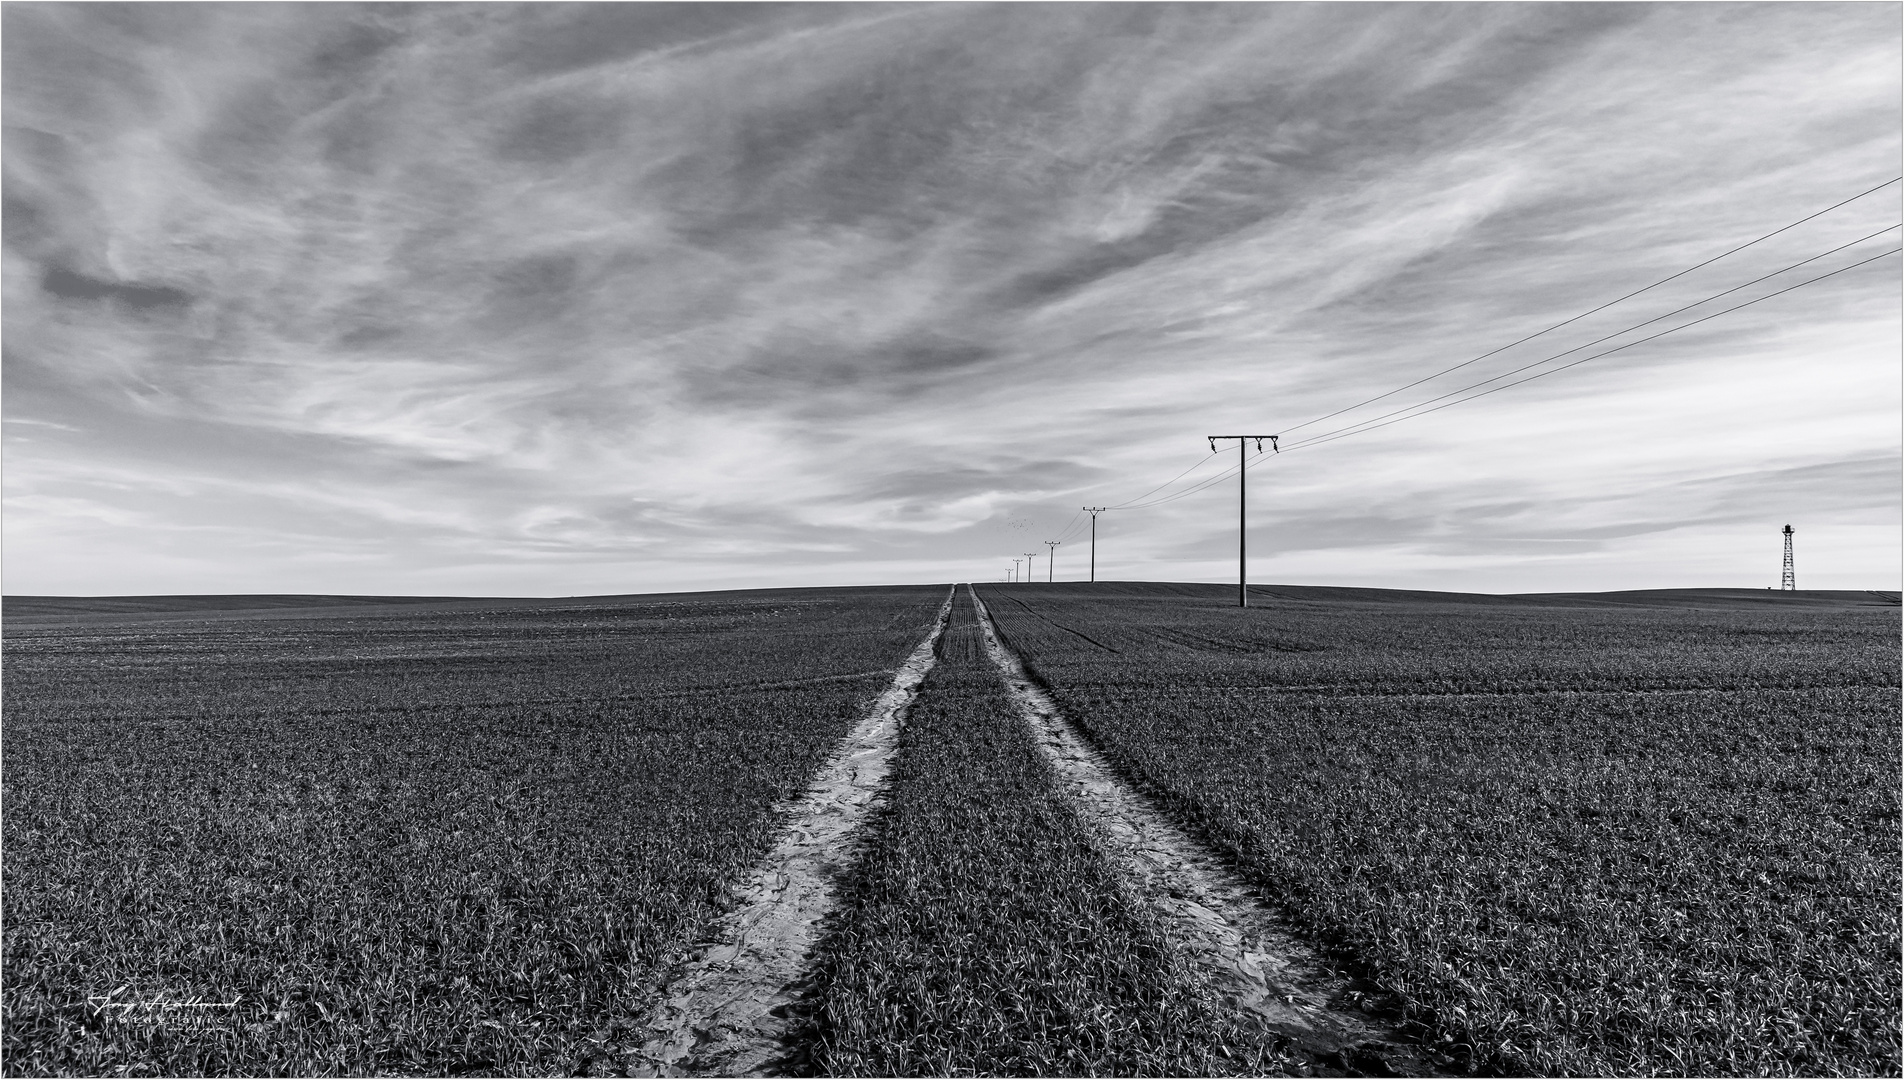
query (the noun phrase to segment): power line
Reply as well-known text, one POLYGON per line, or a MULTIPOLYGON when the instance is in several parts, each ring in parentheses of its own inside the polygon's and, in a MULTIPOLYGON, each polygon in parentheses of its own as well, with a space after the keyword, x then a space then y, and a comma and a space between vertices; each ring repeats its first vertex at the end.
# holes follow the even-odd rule
POLYGON ((1165 504, 1198 493, 1211 487, 1236 474, 1242 466, 1231 466, 1222 472, 1199 482, 1194 486, 1148 502, 1115 507, 1110 509, 1143 509, 1165 504))
MULTIPOLYGON (((1379 423, 1370 423, 1366 426, 1356 425, 1292 444, 1290 451, 1359 434, 1460 404, 1598 359, 1657 339, 1720 316, 1731 313, 1901 252, 1904 248, 1894 248, 1882 253, 1805 281, 1643 338, 1526 377, 1473 395, 1379 423)), ((1464 389, 1473 389, 1493 380, 1485 380, 1464 389)))
MULTIPOLYGON (((1505 351, 1518 345, 1527 342, 1679 278, 1790 230, 1899 182, 1903 177, 1894 177, 1882 183, 1730 249, 1634 291, 1494 350, 1344 408, 1334 411, 1282 430, 1285 434, 1346 413, 1391 396, 1505 351)), ((1199 482, 1190 488, 1147 502, 1150 496, 1168 488, 1199 468, 1215 459, 1213 455, 1200 459, 1169 480, 1130 500, 1112 506, 1107 509, 1139 509, 1162 504, 1200 491, 1232 474, 1235 467, 1199 482)), ((1658 320, 1656 318, 1619 332, 1625 333, 1658 320)), ((1302 445, 1313 445, 1317 439, 1303 440, 1302 445)), ((1721 293, 1700 302, 1707 302, 1727 293, 1721 293)), ((1820 255, 1804 261, 1809 262, 1825 256, 1820 255)), ((1801 262, 1786 270, 1805 264, 1801 262)), ((1838 250, 1852 245, 1842 245, 1838 250)), ((1887 229, 1871 235, 1879 235, 1887 229)), ((1578 348, 1590 347, 1591 343, 1578 348)), ((1737 287, 1726 292, 1737 291, 1737 287)))
POLYGON ((1123 504, 1104 508, 1108 510, 1132 508, 1127 504, 1138 502, 1159 491, 1175 483, 1186 475, 1215 459, 1215 450, 1210 457, 1202 458, 1166 482, 1141 495, 1137 496, 1123 504))
POLYGON ((1283 429, 1283 434, 1341 415, 1493 356, 1556 330, 1665 284, 1755 245, 1898 182, 1904 177, 1890 180, 1701 262, 1612 300, 1496 349, 1358 403, 1283 429))
MULTIPOLYGON (((1377 417, 1292 443, 1286 450, 1294 450, 1336 440, 1437 411, 1643 344, 1862 266, 1899 252, 1894 248, 1877 255, 1660 332, 1458 400, 1444 400, 1544 364, 1698 306, 1855 245, 1900 226, 1893 226, 1728 290, 1583 345, 1410 406, 1377 417)), ((1191 487, 1148 502, 1122 505, 1116 509, 1140 509, 1160 505, 1196 494, 1251 466, 1247 464, 1232 467, 1191 487)))
MULTIPOLYGON (((1354 425, 1292 444, 1291 451, 1349 437, 1461 404, 1646 343, 1701 323, 1879 260, 1904 250, 1895 248, 1861 261, 1692 321, 1616 347, 1466 397, 1425 408, 1420 407, 1440 398, 1411 407, 1421 411, 1363 425, 1354 425)), ((1463 389, 1475 389, 1493 380, 1485 380, 1463 389)))
MULTIPOLYGON (((1900 225, 1892 225, 1793 264, 1564 351, 1390 412, 1291 443, 1291 451, 1361 434, 1458 405, 1641 345, 1880 260, 1903 250, 1895 248, 1733 306, 1546 370, 1534 371, 1560 359, 1694 309, 1898 229, 1900 225), (1530 370, 1527 376, 1484 389, 1480 389, 1530 370)), ((1541 337, 1697 271, 1897 183, 1904 177, 1896 177, 1630 292, 1495 349, 1361 401, 1282 430, 1283 435, 1343 415, 1474 364, 1541 337)), ((1055 547, 1071 538, 1087 511, 1092 541, 1091 580, 1095 580, 1095 530, 1097 514, 1103 511, 1150 508, 1194 495, 1261 462, 1247 460, 1155 500, 1150 498, 1216 459, 1214 441, 1211 456, 1200 458, 1175 476, 1139 496, 1113 506, 1081 508, 1053 540, 1046 541, 1048 578, 1055 573, 1055 547)), ((1239 528, 1239 602, 1247 606, 1246 575, 1242 532, 1239 528)), ((1023 580, 1030 580, 1033 553, 1026 553, 1023 580)))
MULTIPOLYGON (((1413 405, 1349 425, 1354 427, 1409 411, 1544 364, 1592 347, 1676 315, 1692 310, 1712 301, 1776 277, 1897 229, 1900 225, 1892 225, 1799 262, 1791 264, 1755 279, 1663 314, 1603 336, 1575 347, 1413 405)), ((1292 444, 1292 448, 1297 445, 1309 445, 1321 437, 1311 437, 1292 444)), ((1774 291, 1761 299, 1780 294, 1774 291)))
POLYGON ((1079 510, 1073 517, 1057 534, 1058 539, 1062 542, 1073 538, 1073 530, 1082 524, 1083 511, 1079 510))

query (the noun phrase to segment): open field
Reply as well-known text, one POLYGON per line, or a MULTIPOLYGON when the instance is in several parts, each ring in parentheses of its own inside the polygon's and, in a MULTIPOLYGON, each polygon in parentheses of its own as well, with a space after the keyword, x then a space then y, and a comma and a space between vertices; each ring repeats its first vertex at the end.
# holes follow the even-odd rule
MULTIPOLYGON (((1697 591, 1530 597, 1265 587, 1247 612, 1220 585, 980 585, 1000 632, 1072 723, 1153 807, 1229 862, 1252 901, 1360 981, 1306 1015, 1353 1012, 1426 1043, 1420 1056, 1317 1055, 1240 1015, 1151 883, 1142 885, 1050 756, 985 653, 965 590, 908 707, 864 823, 851 838, 803 973, 767 991, 800 1003, 785 1059, 827 1074, 1298 1073, 1433 1062, 1480 1074, 1879 1074, 1899 1071, 1899 612, 1890 595, 1697 591)), ((180 597, 7 601, 4 766, 4 1073, 612 1074, 653 1068, 656 1005, 680 991, 688 956, 725 955, 740 882, 774 880, 790 807, 820 769, 858 768, 838 750, 936 624, 944 586, 525 600, 180 597)))
POLYGON ((1267 588, 1247 612, 1220 586, 981 586, 1009 641, 1120 768, 1240 864, 1295 921, 1392 992, 1429 1039, 1478 1069, 1513 1073, 1894 1074, 1899 1070, 1898 613, 1885 596, 1734 593, 1502 598, 1267 588))
POLYGON ((193 616, 154 622, 6 626, 4 1069, 10 1074, 576 1072, 632 1035, 670 962, 709 919, 726 884, 773 842, 772 806, 799 788, 934 620, 944 588, 895 588, 435 610, 391 606, 280 622, 193 616), (232 1008, 164 1006, 195 999, 232 1008))

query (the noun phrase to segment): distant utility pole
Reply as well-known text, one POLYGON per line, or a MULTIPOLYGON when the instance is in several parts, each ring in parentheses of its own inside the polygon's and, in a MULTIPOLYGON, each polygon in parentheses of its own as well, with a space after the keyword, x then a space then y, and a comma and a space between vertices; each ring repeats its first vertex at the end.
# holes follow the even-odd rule
POLYGON ((1032 561, 1035 556, 1035 552, 1025 554, 1027 571, 1025 579, 1027 581, 1035 580, 1032 561))
POLYGON ((1788 590, 1795 591, 1795 579, 1793 553, 1793 543, 1794 529, 1788 523, 1782 530, 1784 541, 1781 586, 1781 590, 1788 590))
POLYGON ((1043 542, 1050 547, 1047 557, 1048 573, 1048 583, 1055 580, 1054 574, 1055 560, 1055 547, 1062 542, 1056 541, 1047 541, 1043 542))
POLYGON ((1216 450, 1215 444, 1217 440, 1238 439, 1239 450, 1239 606, 1247 608, 1246 518, 1246 468, 1245 445, 1248 440, 1255 440, 1259 454, 1263 439, 1269 440, 1273 451, 1279 452, 1276 435, 1207 435, 1213 454, 1216 450))
POLYGON ((1091 514, 1091 536, 1090 581, 1095 582, 1095 526, 1098 513, 1102 512, 1107 508, 1099 507, 1082 507, 1081 509, 1091 514))
POLYGON ((1018 580, 1018 567, 1020 560, 1014 557, 1013 563, 1011 580, 1014 582, 1018 580))

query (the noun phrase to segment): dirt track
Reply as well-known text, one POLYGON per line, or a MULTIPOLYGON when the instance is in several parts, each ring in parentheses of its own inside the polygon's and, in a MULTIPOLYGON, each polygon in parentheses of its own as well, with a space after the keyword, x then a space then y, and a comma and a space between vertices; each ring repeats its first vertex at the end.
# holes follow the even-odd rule
POLYGON ((1049 695, 1030 678, 1019 659, 1000 640, 986 607, 972 592, 989 653, 1046 755, 1088 819, 1103 833, 1107 853, 1122 867, 1136 892, 1165 912, 1176 929, 1179 945, 1213 974, 1234 1008, 1253 1015, 1314 1058, 1352 1071, 1420 1075, 1436 1070, 1380 1019, 1340 1003, 1351 982, 1295 937, 1242 880, 1123 781, 1064 716, 1049 695))
MULTIPOLYGON (((771 1074, 783 1065, 793 1024, 787 1013, 806 988, 819 922, 833 907, 835 887, 859 856, 858 829, 879 799, 905 713, 934 662, 934 649, 952 609, 949 595, 930 634, 912 653, 890 686, 816 777, 807 794, 790 810, 784 835, 751 876, 734 888, 735 905, 719 922, 713 937, 675 978, 648 1022, 640 1072, 660 1076, 741 1076, 771 1074)), ((1341 1003, 1350 981, 1298 940, 1241 879, 1115 775, 1000 640, 985 605, 973 595, 987 650, 1041 747, 1136 893, 1166 913, 1178 945, 1210 972, 1230 1003, 1320 1062, 1353 1072, 1424 1074, 1436 1071, 1381 1020, 1341 1003)))
POLYGON ((819 922, 833 906, 836 882, 849 870, 857 854, 856 832, 874 805, 894 753, 903 716, 935 660, 934 649, 953 605, 950 592, 930 633, 905 662, 891 684, 817 775, 805 796, 790 811, 783 836, 751 876, 734 888, 735 906, 717 925, 714 943, 703 948, 672 983, 648 1023, 648 1038, 640 1052, 650 1076, 748 1076, 770 1071, 785 1052, 791 1021, 781 1015, 802 993, 819 922))

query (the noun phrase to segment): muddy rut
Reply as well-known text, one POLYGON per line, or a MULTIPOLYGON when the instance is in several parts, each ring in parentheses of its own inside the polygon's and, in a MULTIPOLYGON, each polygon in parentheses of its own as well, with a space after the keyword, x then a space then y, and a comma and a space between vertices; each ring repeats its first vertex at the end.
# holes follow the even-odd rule
POLYGON ((1197 841, 1168 821, 1151 802, 1120 779, 1002 642, 983 602, 973 595, 988 652, 1043 750, 1086 818, 1103 833, 1108 855, 1124 870, 1141 896, 1161 909, 1175 928, 1178 945, 1213 975, 1232 1006, 1286 1037, 1306 1054, 1350 1071, 1420 1075, 1438 1071, 1382 1020, 1339 1003, 1351 983, 1290 932, 1284 922, 1260 901, 1251 887, 1197 841))
POLYGON ((748 1076, 772 1071, 786 1051, 792 1021, 783 1014, 805 989, 819 922, 833 907, 836 885, 850 870, 857 854, 856 833, 869 814, 889 769, 903 716, 933 664, 935 645, 948 622, 954 593, 949 594, 930 633, 903 664, 892 683, 818 773, 806 793, 791 809, 781 838, 752 875, 731 890, 736 904, 716 925, 713 944, 705 946, 673 982, 648 1022, 640 1072, 664 1076, 748 1076))

